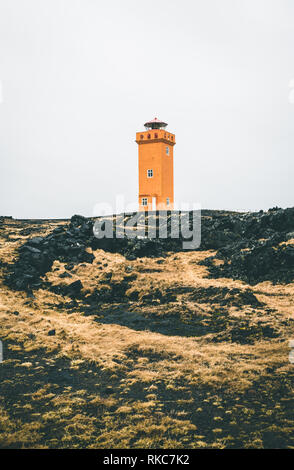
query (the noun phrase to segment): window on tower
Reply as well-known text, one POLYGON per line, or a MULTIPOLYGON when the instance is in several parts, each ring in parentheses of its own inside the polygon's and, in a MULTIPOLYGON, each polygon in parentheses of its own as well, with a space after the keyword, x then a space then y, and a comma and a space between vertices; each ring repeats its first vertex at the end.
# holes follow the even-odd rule
POLYGON ((144 197, 143 199, 142 197, 142 206, 147 206, 148 200, 148 199, 144 197))
POLYGON ((166 205, 169 206, 170 204, 170 198, 166 198, 166 205))
POLYGON ((151 135, 149 133, 147 136, 148 139, 151 139, 151 135))
POLYGON ((169 147, 167 145, 166 150, 166 154, 169 155, 169 147))
POLYGON ((148 169, 147 172, 147 176, 148 178, 152 178, 153 176, 153 169, 148 169))
POLYGON ((141 139, 144 139, 144 135, 142 133, 140 136, 141 139))
POLYGON ((158 138, 158 134, 156 132, 154 135, 155 138, 158 138))

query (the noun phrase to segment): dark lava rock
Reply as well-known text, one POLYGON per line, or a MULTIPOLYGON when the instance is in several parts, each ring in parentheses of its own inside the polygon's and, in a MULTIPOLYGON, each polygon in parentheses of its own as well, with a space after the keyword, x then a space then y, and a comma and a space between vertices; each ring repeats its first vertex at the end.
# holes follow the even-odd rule
POLYGON ((52 285, 48 283, 44 285, 53 292, 60 295, 64 296, 68 296, 73 299, 79 299, 83 297, 83 295, 81 291, 83 287, 83 285, 80 280, 77 280, 68 285, 52 285))
POLYGON ((215 337, 213 341, 218 342, 231 340, 229 341, 242 344, 254 344, 254 342, 263 339, 268 339, 277 338, 279 335, 278 331, 274 329, 271 325, 260 322, 257 324, 251 324, 248 320, 239 321, 237 324, 230 325, 228 322, 226 328, 222 328, 219 334, 215 337))
POLYGON ((65 269, 68 269, 66 270, 72 271, 73 270, 75 265, 73 264, 75 263, 69 263, 65 265, 65 269))
POLYGON ((86 223, 87 223, 88 219, 83 216, 79 215, 73 215, 70 222, 72 226, 80 226, 86 223))
POLYGON ((90 247, 94 237, 92 233, 92 222, 80 216, 76 216, 71 223, 67 226, 61 226, 54 229, 52 233, 45 237, 35 237, 29 240, 19 248, 19 258, 14 264, 7 266, 6 282, 10 287, 19 290, 24 290, 41 287, 42 283, 40 277, 42 276, 52 268, 53 263, 56 259, 67 264, 67 269, 73 269, 74 265, 80 263, 92 263, 94 259, 94 255, 85 250, 90 247), (79 226, 82 222, 83 226, 79 226))
POLYGON ((235 288, 230 289, 226 287, 218 287, 210 286, 206 288, 201 287, 194 289, 192 294, 189 297, 189 299, 198 303, 217 303, 221 305, 232 306, 238 306, 248 305, 252 307, 261 307, 264 303, 259 302, 255 295, 248 289, 242 290, 235 288))
POLYGON ((29 245, 32 246, 37 247, 41 245, 44 240, 44 237, 35 237, 29 240, 29 245))
POLYGON ((167 303, 174 302, 177 300, 177 296, 174 294, 170 292, 166 292, 164 293, 163 293, 160 299, 160 303, 163 304, 167 303))
POLYGON ((140 301, 144 303, 145 304, 154 304, 162 300, 162 292, 158 289, 157 288, 146 292, 140 296, 140 301))
POLYGON ((81 281, 79 280, 73 282, 67 286, 66 287, 66 291, 73 296, 76 296, 80 294, 83 287, 83 285, 81 281))
POLYGON ((69 273, 65 271, 66 272, 61 273, 59 276, 59 278, 69 278, 73 276, 69 273))
POLYGON ((54 336, 56 333, 55 329, 50 330, 48 332, 48 336, 54 336))
POLYGON ((277 245, 271 246, 271 242, 268 241, 264 242, 257 242, 256 245, 246 251, 235 249, 230 255, 217 253, 216 257, 204 260, 202 263, 210 268, 211 277, 229 277, 235 279, 240 279, 248 283, 253 284, 267 280, 271 281, 275 283, 282 282, 292 282, 294 279, 294 247, 289 245, 277 245), (215 266, 213 262, 215 258, 224 259, 224 264, 215 266))
MULTIPOLYGON (((291 282, 294 278, 294 247, 290 245, 280 245, 280 243, 289 239, 294 231, 294 208, 285 209, 273 208, 267 212, 249 213, 230 213, 222 211, 202 211, 201 228, 201 246, 196 250, 205 250, 209 249, 218 250, 216 256, 208 258, 202 263, 209 267, 211 276, 239 279, 252 284, 265 280, 270 280, 274 282, 291 282), (214 265, 214 259, 220 259, 224 260, 224 265, 214 265)), ((52 268, 53 262, 57 260, 66 263, 66 269, 72 270, 75 265, 81 263, 93 263, 94 255, 88 252, 86 248, 98 249, 121 254, 131 261, 139 257, 157 257, 164 258, 167 252, 176 252, 183 251, 183 237, 175 239, 171 238, 170 230, 172 213, 168 212, 167 226, 168 230, 168 238, 115 238, 117 233, 113 232, 113 238, 95 238, 93 231, 94 221, 79 215, 74 215, 68 224, 56 227, 47 237, 34 237, 19 248, 19 258, 16 262, 5 267, 6 273, 6 283, 12 288, 20 290, 37 289, 42 285, 41 277, 52 268)), ((157 212, 150 218, 158 233, 158 226, 161 215, 157 212)), ((123 292, 124 288, 112 287, 112 291, 123 292)), ((125 221, 131 218, 133 214, 125 214, 125 221)), ((193 214, 189 212, 190 226, 193 214)))

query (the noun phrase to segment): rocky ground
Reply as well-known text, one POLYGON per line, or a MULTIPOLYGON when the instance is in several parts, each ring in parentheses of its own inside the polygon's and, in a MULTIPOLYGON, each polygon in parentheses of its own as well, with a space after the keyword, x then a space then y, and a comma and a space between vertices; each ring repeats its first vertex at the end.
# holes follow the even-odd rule
POLYGON ((182 239, 118 239, 98 240, 93 234, 94 220, 76 216, 70 220, 18 220, 0 217, 0 338, 4 345, 4 361, 0 366, 0 447, 5 448, 64 448, 167 447, 190 448, 294 448, 294 365, 289 362, 289 340, 294 338, 294 208, 284 210, 275 208, 265 213, 233 213, 222 211, 202 211, 201 226, 202 238, 200 247, 193 251, 182 250, 182 239))

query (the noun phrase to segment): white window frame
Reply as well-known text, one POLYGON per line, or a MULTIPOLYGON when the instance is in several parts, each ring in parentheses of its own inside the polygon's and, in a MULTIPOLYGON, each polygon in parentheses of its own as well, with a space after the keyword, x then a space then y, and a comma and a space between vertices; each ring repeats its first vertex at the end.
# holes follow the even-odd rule
POLYGON ((153 176, 153 169, 147 169, 147 178, 152 178, 153 176))
POLYGON ((141 199, 141 202, 142 206, 147 206, 148 204, 148 198, 144 197, 141 199))
POLYGON ((169 146, 166 146, 166 154, 169 155, 170 153, 170 151, 169 146))

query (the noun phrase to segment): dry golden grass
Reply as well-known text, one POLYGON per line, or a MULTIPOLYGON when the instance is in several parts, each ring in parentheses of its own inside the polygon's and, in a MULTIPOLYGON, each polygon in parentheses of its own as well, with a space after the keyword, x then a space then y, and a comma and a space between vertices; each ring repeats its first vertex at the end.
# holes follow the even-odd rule
MULTIPOLYGON (((194 447, 265 447, 273 434, 285 446, 293 445, 293 416, 288 418, 284 407, 289 407, 293 382, 293 367, 288 358, 288 342, 292 334, 294 284, 279 285, 263 282, 252 287, 240 281, 207 278, 207 269, 198 262, 215 253, 211 251, 198 252, 169 253, 166 258, 156 259, 145 258, 129 261, 120 255, 97 250, 93 264, 82 263, 74 267, 69 278, 58 277, 65 271, 65 264, 57 261, 43 279, 54 286, 65 285, 79 279, 83 285, 83 295, 91 294, 108 282, 107 274, 111 273, 111 281, 120 282, 131 273, 137 274, 131 281, 131 287, 139 292, 138 300, 97 303, 89 316, 83 298, 75 300, 75 308, 70 310, 65 307, 72 303, 72 299, 41 289, 34 291, 34 298, 28 297, 26 293, 13 291, 5 286, 2 279, 0 285, 0 337, 6 346, 7 358, 0 367, 2 382, 0 393, 1 418, 0 423, 0 446, 5 447, 194 447), (157 288, 162 292, 183 287, 194 289, 211 287, 250 290, 264 306, 258 308, 247 305, 238 306, 228 305, 226 310, 229 320, 237 323, 249 319, 252 325, 263 323, 269 325, 279 332, 278 337, 258 339, 247 345, 225 339, 216 341, 216 333, 213 329, 205 334, 191 336, 175 333, 164 334, 151 328, 142 329, 124 322, 108 321, 109 311, 115 311, 117 319, 139 314, 150 320, 156 315, 161 318, 172 313, 185 312, 197 323, 199 317, 210 322, 212 315, 224 315, 218 303, 192 301, 183 290, 168 304, 142 302, 143 294, 157 288), (280 397, 273 403, 281 382, 286 383, 280 397), (280 419, 277 431, 270 430, 276 419, 280 419), (55 329, 55 336, 49 336, 48 331, 55 329)), ((7 223, 1 242, 0 259, 10 263, 17 255, 17 249, 28 237, 20 234, 24 227, 13 225, 12 234, 7 223), (6 239, 11 238, 19 238, 14 243, 6 239)), ((58 223, 41 225, 34 235, 49 233, 58 223)))

